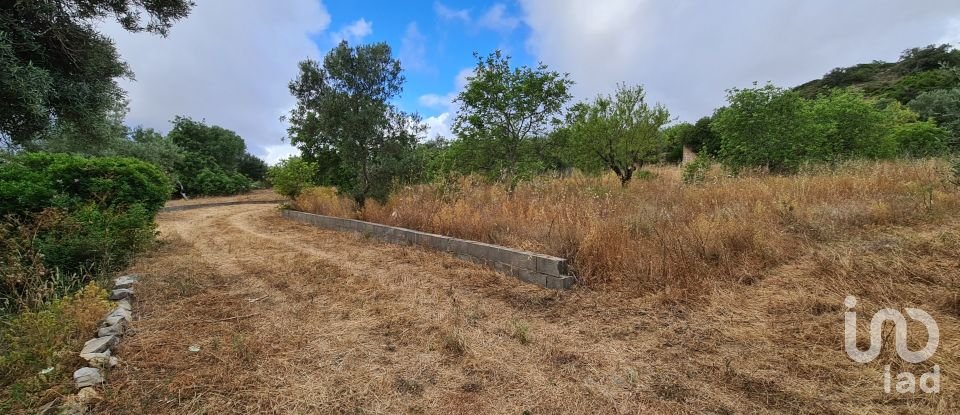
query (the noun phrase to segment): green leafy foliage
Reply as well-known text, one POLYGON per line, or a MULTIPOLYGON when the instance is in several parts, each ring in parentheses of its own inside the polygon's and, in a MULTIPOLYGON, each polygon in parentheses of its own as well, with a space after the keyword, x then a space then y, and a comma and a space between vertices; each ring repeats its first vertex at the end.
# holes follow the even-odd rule
POLYGON ((786 90, 768 84, 762 87, 730 90, 727 97, 729 105, 717 111, 713 118, 712 127, 721 138, 720 156, 724 163, 735 170, 746 167, 765 167, 778 172, 793 171, 804 161, 818 153, 823 143, 816 140, 817 134, 810 130, 816 127, 808 104, 798 93, 786 90))
POLYGON ((268 169, 266 162, 259 158, 249 153, 245 153, 238 161, 237 171, 241 174, 250 179, 256 181, 260 181, 265 180, 268 169))
POLYGON ((938 125, 950 131, 952 136, 952 144, 955 149, 960 149, 960 88, 952 88, 927 92, 920 95, 909 103, 908 105, 912 110, 917 112, 923 119, 934 119, 938 125))
POLYGON ((306 161, 299 157, 292 157, 282 160, 268 170, 268 177, 275 191, 280 194, 290 198, 296 198, 304 190, 315 185, 315 176, 318 169, 317 164, 312 162, 306 161))
POLYGON ((246 147, 243 139, 234 132, 215 125, 211 126, 203 122, 193 120, 187 117, 178 116, 174 119, 171 131, 167 134, 167 138, 177 145, 187 153, 193 153, 205 157, 225 171, 236 171, 241 159, 245 156, 246 147))
POLYGON ((794 172, 802 163, 830 161, 857 158, 889 158, 901 155, 912 156, 923 156, 939 154, 945 151, 949 133, 931 122, 920 122, 917 115, 899 103, 865 97, 861 91, 836 89, 813 100, 803 99, 798 93, 767 85, 763 87, 731 90, 728 100, 730 105, 714 114, 713 129, 721 138, 721 160, 734 170, 746 167, 763 167, 778 172, 794 172))
POLYGON ((26 153, 0 162, 0 215, 21 215, 33 212, 39 212, 49 207, 72 209, 91 203, 103 208, 125 209, 133 205, 140 205, 149 212, 156 212, 166 201, 171 191, 171 185, 165 174, 156 166, 136 159, 117 157, 88 157, 65 154, 37 153, 26 153))
POLYGON ((0 251, 0 306, 3 310, 31 308, 73 291, 96 276, 126 265, 134 254, 144 249, 152 241, 154 234, 153 217, 170 194, 170 182, 157 166, 135 159, 114 157, 99 158, 65 154, 26 153, 3 161, 0 165, 0 251))
POLYGON ((922 157, 937 156, 945 154, 948 150, 948 145, 950 138, 950 132, 943 128, 939 127, 932 121, 925 121, 923 122, 915 122, 898 125, 894 127, 891 133, 891 139, 899 148, 903 155, 915 157, 922 157))
POLYGON ((54 123, 74 126, 81 131, 93 128, 122 100, 122 92, 116 82, 117 78, 128 77, 132 74, 121 60, 112 42, 97 31, 97 27, 104 19, 113 18, 129 31, 147 31, 164 35, 173 22, 187 16, 193 4, 186 0, 150 1, 122 0, 35 0, 7 2, 0 10, 0 74, 0 102, 0 138, 6 138, 14 144, 24 144, 47 131, 54 123))
POLYGON ((558 121, 563 107, 570 98, 569 89, 573 83, 567 75, 552 71, 542 64, 534 68, 523 66, 511 68, 510 59, 498 50, 485 57, 476 55, 477 61, 473 74, 455 100, 460 106, 453 124, 453 131, 465 144, 460 149, 460 155, 466 157, 457 163, 474 173, 480 173, 490 178, 506 183, 512 188, 521 179, 535 172, 542 164, 537 158, 537 146, 531 141, 545 136, 553 122, 558 121))
POLYGON ((398 109, 390 102, 401 93, 404 80, 399 61, 392 57, 391 47, 384 43, 351 47, 344 41, 326 55, 322 64, 310 59, 300 62, 300 74, 289 86, 290 92, 297 100, 297 105, 290 113, 288 134, 292 143, 300 149, 306 159, 320 162, 323 178, 333 180, 339 190, 353 195, 361 205, 368 196, 384 200, 395 182, 406 180, 414 174, 413 153, 415 144, 425 128, 416 114, 406 114, 398 109))
POLYGON ((812 99, 824 94, 829 94, 831 89, 854 87, 862 91, 870 97, 895 99, 902 103, 906 103, 925 92, 940 89, 960 87, 960 78, 953 76, 947 68, 960 67, 960 52, 947 44, 943 44, 909 49, 903 52, 897 62, 891 63, 880 61, 855 65, 850 67, 833 69, 822 78, 805 83, 794 89, 805 98, 812 99))
POLYGON ((684 166, 681 177, 684 184, 696 184, 701 183, 706 180, 706 175, 709 171, 711 167, 711 161, 709 157, 705 155, 701 155, 691 162, 684 166))
POLYGON ((613 96, 599 96, 592 101, 573 105, 568 126, 571 135, 570 144, 574 150, 575 166, 585 169, 598 165, 602 165, 616 174, 624 186, 630 181, 634 173, 646 164, 658 161, 667 146, 660 129, 669 119, 669 113, 660 103, 651 107, 645 100, 645 93, 642 86, 628 87, 621 84, 613 96))
POLYGON ((44 266, 69 275, 95 275, 116 269, 129 263, 135 253, 143 251, 152 242, 154 234, 153 214, 138 203, 125 209, 103 208, 90 204, 76 209, 56 222, 42 233, 35 242, 35 248, 42 252, 44 266))
POLYGON ((807 138, 811 144, 805 157, 811 161, 851 158, 890 158, 898 153, 897 141, 890 134, 892 128, 903 119, 916 118, 911 113, 902 114, 899 104, 890 104, 884 110, 876 100, 865 98, 861 92, 847 89, 834 89, 830 93, 808 102, 814 125, 809 132, 815 136, 807 138))

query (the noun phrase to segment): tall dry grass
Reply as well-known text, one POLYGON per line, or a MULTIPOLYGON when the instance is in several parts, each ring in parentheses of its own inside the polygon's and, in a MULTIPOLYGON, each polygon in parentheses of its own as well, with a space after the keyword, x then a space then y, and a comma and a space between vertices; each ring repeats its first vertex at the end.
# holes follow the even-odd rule
POLYGON ((384 204, 370 203, 359 212, 349 199, 338 197, 330 189, 309 191, 294 202, 294 207, 308 212, 354 218, 513 247, 570 258, 581 284, 596 288, 639 291, 664 290, 678 299, 691 299, 704 293, 703 289, 711 280, 752 284, 768 270, 806 251, 805 247, 873 227, 934 223, 960 209, 960 194, 949 180, 949 164, 939 159, 905 161, 858 162, 832 167, 813 167, 791 177, 757 173, 730 178, 715 167, 701 185, 683 185, 678 167, 656 167, 653 179, 635 180, 623 189, 613 176, 593 177, 576 174, 567 178, 542 178, 520 185, 511 195, 506 189, 469 176, 445 183, 411 186, 399 190, 384 204))

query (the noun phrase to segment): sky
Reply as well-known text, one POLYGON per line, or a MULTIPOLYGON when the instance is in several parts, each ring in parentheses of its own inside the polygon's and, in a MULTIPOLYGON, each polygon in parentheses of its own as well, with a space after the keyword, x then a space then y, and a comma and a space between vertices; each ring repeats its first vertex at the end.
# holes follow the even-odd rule
POLYGON ((467 81, 476 62, 474 51, 484 55, 498 49, 511 56, 513 65, 547 64, 551 69, 571 74, 574 100, 585 100, 613 90, 618 83, 645 85, 649 100, 665 104, 676 121, 694 121, 724 104, 726 89, 768 81, 787 88, 819 77, 833 68, 877 60, 895 61, 903 49, 937 43, 960 45, 960 0, 726 0, 527 0, 505 1, 211 0, 198 0, 190 16, 174 25, 168 37, 127 33, 114 23, 104 22, 102 32, 113 39, 136 79, 120 81, 130 101, 126 124, 169 131, 171 119, 181 114, 235 131, 245 139, 249 151, 272 163, 297 153, 285 138, 287 125, 280 119, 296 104, 286 86, 297 74, 297 62, 308 58, 319 60, 342 39, 354 44, 386 41, 401 62, 406 80, 403 93, 395 102, 403 111, 418 112, 429 126, 429 136, 452 137, 449 129, 457 110, 452 100, 467 81))

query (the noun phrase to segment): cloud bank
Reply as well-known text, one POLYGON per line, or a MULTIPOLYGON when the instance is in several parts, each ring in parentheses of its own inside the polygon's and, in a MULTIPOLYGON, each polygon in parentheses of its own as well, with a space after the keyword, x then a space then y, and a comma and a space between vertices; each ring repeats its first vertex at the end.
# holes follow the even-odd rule
MULTIPOLYGON (((287 83, 297 75, 297 62, 308 57, 317 58, 322 55, 312 38, 329 28, 330 17, 322 3, 316 0, 290 0, 279 2, 252 0, 200 0, 189 17, 175 24, 167 38, 146 34, 130 34, 112 22, 103 26, 104 33, 115 41, 119 51, 136 75, 136 81, 121 81, 131 103, 126 123, 154 128, 166 132, 175 115, 186 115, 234 130, 246 140, 250 152, 265 157, 269 163, 294 152, 293 146, 281 142, 287 127, 278 120, 296 103, 287 91, 287 83)), ((362 24, 351 29, 350 35, 362 34, 365 30, 362 24)))
POLYGON ((685 120, 693 120, 705 115, 724 102, 725 88, 747 86, 754 81, 771 81, 782 86, 792 86, 821 76, 832 68, 880 59, 895 60, 902 50, 943 40, 960 41, 960 2, 953 0, 935 0, 908 2, 893 0, 850 0, 841 2, 824 0, 785 2, 758 0, 715 2, 684 0, 665 2, 649 0, 520 0, 525 22, 532 30, 527 47, 532 54, 555 69, 569 73, 577 83, 573 91, 578 98, 589 98, 598 93, 610 92, 618 82, 641 83, 647 87, 649 98, 665 103, 673 114, 685 120))

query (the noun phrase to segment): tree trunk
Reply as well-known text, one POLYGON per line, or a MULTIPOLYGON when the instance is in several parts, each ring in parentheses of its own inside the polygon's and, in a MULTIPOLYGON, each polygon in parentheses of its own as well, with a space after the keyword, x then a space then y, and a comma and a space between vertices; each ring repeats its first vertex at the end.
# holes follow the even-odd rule
POLYGON ((618 175, 620 179, 621 185, 622 187, 626 187, 629 182, 632 178, 632 173, 633 175, 634 169, 632 168, 627 168, 622 170, 621 174, 618 175))

